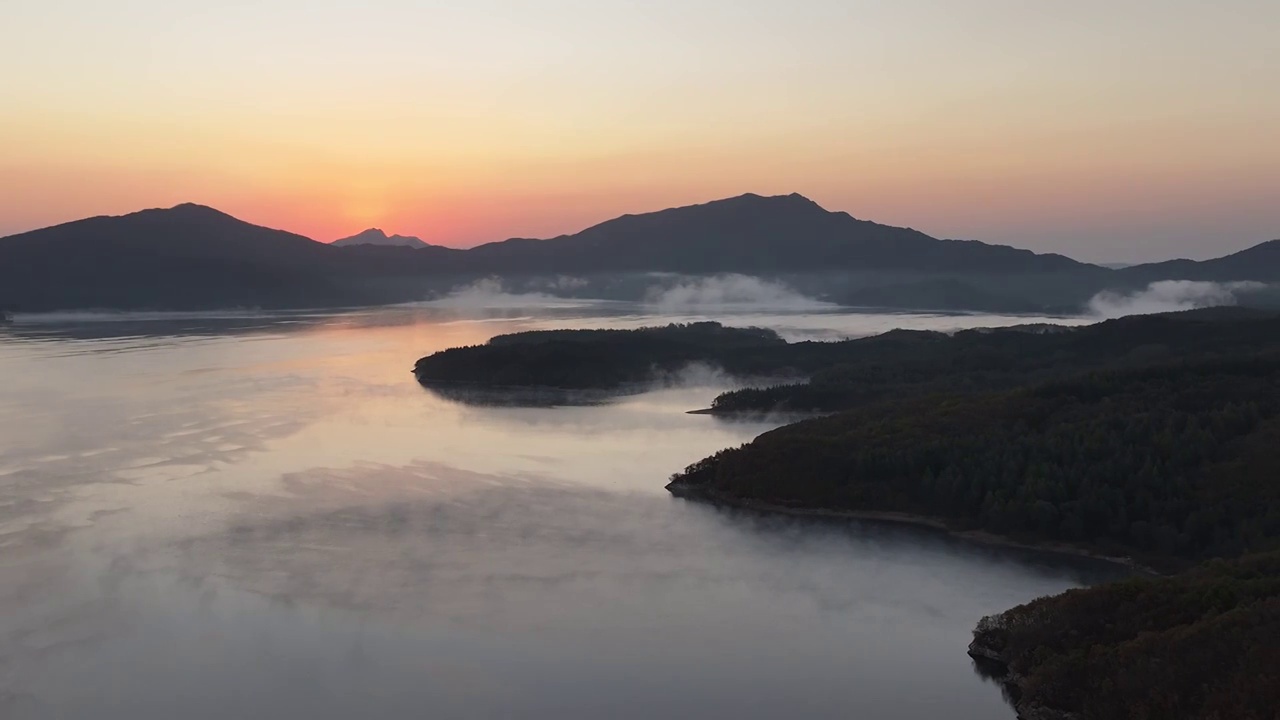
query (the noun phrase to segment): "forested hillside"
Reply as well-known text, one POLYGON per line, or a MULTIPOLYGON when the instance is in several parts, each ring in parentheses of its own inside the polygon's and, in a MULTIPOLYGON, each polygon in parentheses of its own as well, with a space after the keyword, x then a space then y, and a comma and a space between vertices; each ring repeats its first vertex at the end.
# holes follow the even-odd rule
POLYGON ((677 371, 695 362, 732 366, 745 373, 758 366, 762 371, 776 371, 779 366, 776 357, 787 352, 789 346, 771 330, 727 328, 711 321, 631 330, 565 330, 537 331, 497 336, 484 345, 451 348, 417 360, 414 371, 419 381, 427 385, 447 383, 513 387, 539 387, 569 389, 614 389, 628 384, 649 382, 662 373, 677 371))
POLYGON ((1020 390, 967 396, 939 396, 877 404, 784 427, 692 465, 670 483, 673 493, 721 501, 761 503, 789 507, 914 513, 1008 536, 1069 542, 1106 550, 1192 558, 1263 550, 1276 545, 1280 529, 1280 353, 1259 356, 1156 365, 1132 370, 1093 373, 1020 390))
POLYGON ((809 381, 728 391, 715 399, 712 408, 721 413, 781 411, 835 411, 886 398, 899 398, 939 393, 973 393, 1008 389, 1088 370, 1135 367, 1182 358, 1230 357, 1246 351, 1280 350, 1280 314, 1239 308, 1214 308, 1177 313, 1127 317, 1082 327, 1036 325, 999 329, 968 330, 950 334, 898 331, 839 344, 838 351, 830 355, 830 364, 813 373, 809 381))
POLYGON ((1280 553, 1268 553, 1229 562, 1216 561, 1175 577, 1134 579, 1040 599, 980 621, 969 653, 989 666, 991 674, 1011 684, 1020 715, 1097 720, 1132 718, 1195 720, 1274 720, 1280 713, 1280 553))

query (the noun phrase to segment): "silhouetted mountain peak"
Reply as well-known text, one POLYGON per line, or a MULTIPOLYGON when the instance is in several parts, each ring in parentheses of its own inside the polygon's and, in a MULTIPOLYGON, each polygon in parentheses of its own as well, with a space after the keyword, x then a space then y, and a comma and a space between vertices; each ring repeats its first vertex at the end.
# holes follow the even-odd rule
POLYGON ((370 228, 354 235, 334 242, 353 241, 383 241, 388 239, 387 235, 381 228, 370 228))
POLYGON ((816 202, 798 193, 793 193, 785 195, 762 195, 754 193, 745 193, 737 196, 713 201, 700 205, 684 206, 688 208, 729 207, 746 208, 752 207, 774 209, 787 208, 803 210, 816 210, 826 214, 831 214, 816 202))
POLYGON ((300 235, 252 224, 211 207, 195 203, 184 203, 168 208, 152 208, 117 216, 98 216, 37 230, 3 239, 7 247, 42 247, 49 250, 74 251, 104 257, 132 252, 181 253, 191 251, 202 257, 219 255, 247 260, 283 248, 325 249, 322 245, 300 235))
POLYGON ((184 202, 176 205, 168 209, 173 211, 190 212, 212 212, 220 214, 225 214, 212 207, 198 203, 192 202, 184 202))
POLYGON ((381 228, 371 228, 353 236, 336 240, 331 244, 337 247, 344 247, 360 245, 393 246, 416 248, 426 247, 429 245, 416 237, 397 235, 387 235, 381 228))
POLYGON ((341 266, 337 251, 302 236, 245 222, 208 206, 186 203, 168 208, 155 208, 113 217, 94 217, 0 239, 0 284, 0 302, 24 308, 112 308, 179 309, 241 306, 301 306, 327 303, 345 294, 334 279, 341 266))
POLYGON ((167 208, 147 210, 131 214, 138 215, 145 213, 153 215, 165 216, 187 220, 215 219, 222 220, 229 220, 237 222, 244 222, 228 214, 210 206, 191 202, 186 202, 167 208))
POLYGON ((1263 243, 1234 255, 1199 263, 1184 261, 1116 270, 1082 264, 1061 256, 972 241, 940 240, 912 228, 884 225, 828 210, 802 194, 770 195, 748 193, 709 202, 614 218, 577 233, 544 240, 513 239, 463 250, 428 245, 416 238, 389 234, 375 227, 326 246, 301 236, 244 222, 206 205, 188 203, 119 216, 90 218, 0 239, 0 298, 15 307, 194 307, 219 302, 246 304, 316 303, 401 297, 423 286, 417 278, 568 276, 582 277, 619 273, 648 273, 843 276, 832 288, 884 286, 874 296, 848 297, 861 303, 937 306, 1011 305, 1005 298, 1036 297, 1036 304, 1066 307, 1111 286, 1123 290, 1161 279, 1280 281, 1280 240, 1263 243))
POLYGON ((914 229, 883 225, 829 210, 799 193, 767 196, 749 193, 705 203, 618 217, 576 233, 546 240, 511 240, 479 246, 468 254, 492 272, 555 273, 619 272, 742 273, 882 271, 1007 274, 1014 273, 1100 270, 1065 258, 1000 246, 940 241, 914 229))

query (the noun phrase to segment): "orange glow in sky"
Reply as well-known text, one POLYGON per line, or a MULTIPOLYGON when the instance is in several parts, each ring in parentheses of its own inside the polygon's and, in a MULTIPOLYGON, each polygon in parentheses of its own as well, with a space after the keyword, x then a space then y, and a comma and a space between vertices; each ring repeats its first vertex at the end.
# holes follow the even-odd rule
POLYGON ((249 220, 327 241, 372 227, 461 247, 514 236, 543 237, 572 232, 613 216, 741 194, 803 193, 831 209, 944 237, 976 238, 1101 261, 1218 256, 1280 235, 1280 95, 1273 86, 1280 73, 1280 3, 1258 0, 1031 3, 996 0, 849 1, 661 0, 641 4, 611 0, 346 1, 342 0, 206 3, 148 0, 123 5, 82 0, 13 0, 0 33, 0 236, 88 216, 196 201, 249 220))

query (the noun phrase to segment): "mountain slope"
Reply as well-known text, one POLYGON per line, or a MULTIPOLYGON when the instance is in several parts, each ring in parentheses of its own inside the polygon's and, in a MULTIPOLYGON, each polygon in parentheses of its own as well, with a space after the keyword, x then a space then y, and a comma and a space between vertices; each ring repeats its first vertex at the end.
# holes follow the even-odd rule
POLYGON ((1169 279, 1225 282, 1230 281, 1252 281, 1269 282, 1280 281, 1280 240, 1272 240, 1223 257, 1202 261, 1180 259, 1140 265, 1124 268, 1118 271, 1121 277, 1144 282, 1169 279))
POLYGON ((331 245, 246 223, 213 209, 190 204, 114 217, 97 217, 0 239, 0 306, 32 310, 96 307, 185 309, 233 306, 291 307, 414 300, 481 277, 597 276, 607 290, 619 275, 662 272, 695 275, 734 273, 791 278, 803 292, 854 303, 957 310, 1044 311, 1080 307, 1101 290, 1131 291, 1159 279, 1280 281, 1280 240, 1206 262, 1176 261, 1112 270, 1053 255, 972 241, 940 240, 913 229, 888 226, 829 211, 799 195, 765 197, 749 194, 702 204, 616 218, 575 233, 544 240, 512 239, 463 250, 432 245, 373 229, 331 245))
POLYGON ((959 273, 1027 273, 1102 270, 1059 255, 1038 255, 1029 251, 971 241, 938 240, 917 231, 858 220, 842 212, 830 212, 801 195, 765 197, 749 194, 727 199, 640 215, 625 215, 574 234, 540 241, 519 238, 480 246, 468 252, 468 261, 494 272, 676 272, 693 274, 727 272, 755 273, 884 270, 959 273))
POLYGON ((228 306, 296 306, 338 303, 349 299, 333 280, 338 250, 291 233, 255 226, 205 206, 187 204, 168 209, 146 210, 119 217, 97 217, 0 239, 0 305, 22 310, 81 308, 144 308, 189 309, 228 306))
MULTIPOLYGON (((207 207, 190 204, 114 217, 97 217, 0 239, 0 305, 28 311, 72 308, 183 309, 237 306, 290 307, 416 300, 448 287, 490 275, 514 277, 545 275, 606 276, 633 273, 667 272, 688 274, 743 273, 766 275, 800 274, 848 277, 823 292, 851 289, 865 282, 906 284, 938 277, 964 278, 973 284, 963 295, 1006 297, 1034 308, 1052 302, 1081 302, 1104 285, 1111 271, 1058 256, 969 241, 938 240, 915 230, 882 225, 827 210, 799 195, 765 197, 750 194, 709 203, 616 218, 574 234, 545 240, 513 239, 464 250, 423 244, 413 250, 413 238, 389 237, 375 228, 333 247, 293 234, 252 225, 207 207)), ((957 295, 932 288, 932 298, 957 295)))

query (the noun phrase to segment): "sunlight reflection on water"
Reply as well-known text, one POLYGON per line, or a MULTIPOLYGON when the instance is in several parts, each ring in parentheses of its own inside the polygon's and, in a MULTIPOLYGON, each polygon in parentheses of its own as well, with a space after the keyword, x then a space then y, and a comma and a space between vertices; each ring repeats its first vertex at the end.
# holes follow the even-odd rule
MULTIPOLYGON (((997 692, 972 673, 963 649, 979 616, 1110 573, 1066 560, 973 546, 921 530, 861 524, 806 522, 721 511, 672 499, 661 489, 670 473, 716 450, 747 441, 777 421, 728 423, 683 412, 706 405, 726 381, 709 373, 694 382, 580 407, 486 407, 457 403, 419 388, 409 371, 416 357, 445 347, 478 343, 499 332, 548 327, 632 327, 707 317, 666 317, 616 304, 491 310, 404 307, 336 314, 22 317, 0 337, 0 534, 0 716, 96 718, 245 717, 529 717, 776 716, 977 719, 1011 715, 997 692)), ((712 317, 734 324, 774 327, 793 339, 859 336, 899 326, 944 329, 1035 320, 980 316, 752 313, 712 317)))

